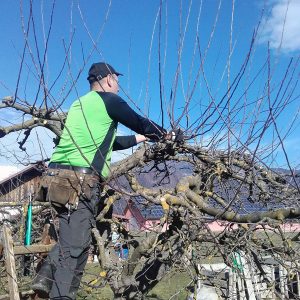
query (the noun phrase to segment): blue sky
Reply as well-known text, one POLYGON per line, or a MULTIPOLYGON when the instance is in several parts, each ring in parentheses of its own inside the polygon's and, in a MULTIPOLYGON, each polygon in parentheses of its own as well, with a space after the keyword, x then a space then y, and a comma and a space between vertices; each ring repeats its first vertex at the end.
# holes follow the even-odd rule
MULTIPOLYGON (((271 151, 267 147, 278 130, 285 139, 285 146, 294 167, 299 164, 299 119, 297 115, 299 108, 299 88, 295 82, 299 75, 298 63, 300 44, 300 2, 296 0, 283 0, 261 1, 231 0, 163 1, 160 14, 160 1, 123 0, 57 1, 32 1, 32 12, 35 32, 31 21, 22 70, 20 69, 25 40, 22 33, 28 24, 30 1, 0 1, 0 26, 5 29, 0 32, 1 41, 0 56, 1 75, 0 82, 0 98, 16 93, 16 83, 20 77, 17 93, 20 98, 40 102, 44 95, 38 81, 42 66, 48 91, 48 104, 63 101, 63 109, 67 110, 74 98, 89 91, 86 79, 89 66, 95 61, 107 61, 124 75, 120 80, 123 91, 121 95, 139 112, 162 124, 162 115, 160 111, 159 56, 161 65, 162 98, 164 109, 164 126, 170 129, 170 120, 166 112, 172 108, 176 122, 182 113, 184 104, 196 84, 188 110, 189 118, 181 118, 180 127, 193 130, 201 124, 197 141, 207 145, 212 139, 216 148, 226 148, 228 144, 224 137, 230 134, 233 147, 241 148, 251 130, 250 123, 257 122, 254 132, 261 132, 263 122, 268 116, 267 108, 270 104, 280 110, 279 99, 290 102, 287 107, 276 120, 276 127, 271 126, 263 132, 263 139, 249 143, 247 151, 261 151, 260 157, 272 165, 285 166, 286 161, 281 147, 276 148, 276 162, 268 155, 271 151), (253 33, 260 21, 259 31, 246 70, 237 87, 229 93, 232 97, 226 107, 222 104, 214 115, 203 125, 212 97, 215 103, 228 98, 227 90, 241 70, 241 66, 247 57, 253 33), (268 41, 270 46, 270 97, 266 96, 268 69, 267 65, 268 41), (291 57, 295 57, 283 86, 280 85, 291 57), (218 121, 213 130, 208 130, 214 121, 218 121), (292 122, 293 130, 287 130, 292 122), (170 100, 172 92, 174 106, 170 100), (287 97, 293 89, 292 97, 287 97), (51 31, 47 41, 50 25, 51 31)), ((38 131, 28 145, 29 156, 43 152, 43 157, 51 154, 52 149, 51 140, 47 133, 38 131)), ((14 151, 15 136, 0 140, 1 165, 18 163, 8 152, 14 151), (7 155, 12 159, 7 161, 7 155)), ((5 125, 16 120, 22 120, 22 116, 0 109, 0 124, 5 125)), ((24 156, 20 153, 19 160, 25 162, 24 156)))

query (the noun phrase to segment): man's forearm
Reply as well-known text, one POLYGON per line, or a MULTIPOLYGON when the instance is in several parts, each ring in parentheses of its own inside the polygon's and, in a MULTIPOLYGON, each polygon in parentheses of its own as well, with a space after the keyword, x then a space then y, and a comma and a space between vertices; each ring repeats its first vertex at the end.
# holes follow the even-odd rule
POLYGON ((137 134, 138 135, 124 136, 117 136, 113 145, 113 151, 120 150, 124 150, 132 147, 142 142, 148 141, 149 139, 143 135, 137 134))
POLYGON ((137 144, 137 140, 135 135, 131 135, 129 136, 116 136, 113 146, 113 151, 122 150, 124 150, 132 147, 136 145, 137 144))

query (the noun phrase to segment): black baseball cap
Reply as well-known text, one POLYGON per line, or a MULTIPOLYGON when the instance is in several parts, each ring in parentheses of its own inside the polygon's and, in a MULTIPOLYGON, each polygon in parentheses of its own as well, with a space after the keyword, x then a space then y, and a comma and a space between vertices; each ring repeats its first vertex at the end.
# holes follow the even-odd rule
POLYGON ((97 81, 95 80, 100 80, 110 74, 116 74, 117 76, 122 75, 124 75, 120 73, 115 70, 112 66, 107 63, 103 62, 99 62, 99 63, 93 63, 89 70, 87 80, 90 82, 97 81))

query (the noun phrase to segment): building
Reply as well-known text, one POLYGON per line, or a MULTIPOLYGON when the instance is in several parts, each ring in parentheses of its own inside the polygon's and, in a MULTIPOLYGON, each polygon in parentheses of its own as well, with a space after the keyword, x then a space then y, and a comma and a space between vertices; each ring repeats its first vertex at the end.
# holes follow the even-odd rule
MULTIPOLYGON (((114 203, 112 215, 120 220, 127 230, 135 230, 150 231, 156 229, 160 223, 164 213, 161 206, 147 203, 142 197, 136 197, 130 198, 126 195, 114 203)), ((29 198, 37 189, 44 167, 43 163, 38 163, 29 166, 22 170, 5 179, 0 182, 0 202, 19 202, 28 201, 29 198)), ((151 164, 138 175, 138 179, 142 185, 148 188, 156 187, 169 188, 174 187, 183 176, 190 175, 191 170, 187 163, 168 163, 169 172, 168 177, 163 172, 154 170, 151 164)), ((278 206, 266 207, 259 203, 254 203, 246 198, 241 201, 243 201, 242 209, 239 209, 239 213, 243 214, 259 212, 270 209, 279 208, 283 206, 279 204, 278 206)), ((208 216, 206 222, 212 231, 223 231, 229 223, 225 221, 217 221, 213 220, 208 216)), ((286 231, 300 231, 299 221, 291 220, 280 226, 286 231)), ((124 175, 118 179, 118 187, 130 191, 130 187, 124 175)), ((164 229, 160 228, 158 230, 166 230, 166 223, 164 229)), ((117 184, 112 182, 112 186, 117 184)))
POLYGON ((22 170, 0 181, 0 202, 22 202, 35 192, 39 184, 43 169, 43 165, 39 163, 30 165, 22 170))
MULTIPOLYGON (((143 203, 143 199, 141 197, 138 199, 131 199, 123 198, 116 203, 113 208, 113 216, 121 220, 127 230, 150 230, 160 223, 160 219, 163 215, 163 211, 161 207, 157 205, 147 207, 143 203)), ((33 164, 14 174, 1 181, 0 182, 0 202, 18 203, 27 202, 30 197, 36 192, 44 169, 44 165, 40 163, 33 164)), ((10 209, 0 213, 1 214, 14 214, 19 212, 14 209, 10 209)))
MULTIPOLYGON (((148 231, 155 230, 160 224, 162 218, 164 214, 162 207, 160 205, 148 204, 145 201, 142 197, 136 197, 132 199, 123 198, 119 200, 114 204, 113 211, 113 216, 117 218, 122 222, 127 231, 134 230, 148 231)), ((159 230, 166 230, 166 224, 163 229, 159 230)))

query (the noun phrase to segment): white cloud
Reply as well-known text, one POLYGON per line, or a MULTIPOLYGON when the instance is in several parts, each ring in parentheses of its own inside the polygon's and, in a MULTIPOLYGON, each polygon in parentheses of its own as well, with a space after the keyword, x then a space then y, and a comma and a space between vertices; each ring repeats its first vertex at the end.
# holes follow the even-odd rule
POLYGON ((269 18, 265 18, 263 24, 262 34, 261 38, 263 42, 270 41, 270 47, 274 49, 280 48, 284 52, 300 51, 300 0, 275 0, 270 13, 269 18))

